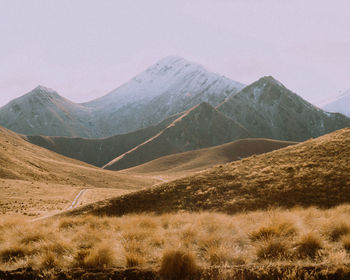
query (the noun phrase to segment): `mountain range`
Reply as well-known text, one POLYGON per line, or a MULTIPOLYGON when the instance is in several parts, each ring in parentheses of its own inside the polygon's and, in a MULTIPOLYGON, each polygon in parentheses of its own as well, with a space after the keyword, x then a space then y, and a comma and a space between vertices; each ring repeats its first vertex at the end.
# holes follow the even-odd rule
POLYGON ((283 140, 296 141, 304 141, 310 138, 314 138, 350 125, 349 118, 337 113, 328 113, 306 101, 296 94, 289 90, 281 83, 270 76, 262 78, 248 86, 238 93, 231 96, 224 102, 217 107, 217 109, 232 119, 243 125, 255 137, 259 137, 283 140))
POLYGON ((168 57, 161 60, 117 89, 102 97, 84 104, 76 104, 62 97, 53 90, 40 86, 23 96, 12 101, 0 109, 0 125, 19 133, 31 135, 62 136, 96 138, 106 137, 129 132, 157 124, 166 118, 174 114, 180 113, 202 102, 207 102, 214 106, 224 101, 226 97, 241 90, 244 85, 217 74, 209 72, 199 65, 177 57, 168 57))
POLYGON ((166 57, 144 71, 117 89, 102 97, 83 104, 76 104, 62 97, 53 90, 40 86, 27 94, 12 101, 0 109, 0 125, 22 134, 25 140, 59 153, 106 169, 119 170, 136 166, 166 155, 219 145, 243 138, 264 138, 288 141, 303 141, 329 133, 335 130, 350 126, 350 118, 338 113, 329 113, 311 104, 285 87, 282 83, 270 76, 266 76, 247 86, 211 72, 199 65, 178 57, 166 57))

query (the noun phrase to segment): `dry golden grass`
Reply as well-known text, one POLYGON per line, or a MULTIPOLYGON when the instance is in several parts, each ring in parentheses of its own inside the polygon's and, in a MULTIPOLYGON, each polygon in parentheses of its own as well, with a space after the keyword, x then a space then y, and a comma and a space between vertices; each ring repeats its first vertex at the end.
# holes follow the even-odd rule
POLYGON ((82 205, 85 204, 127 193, 155 183, 159 181, 155 179, 122 174, 104 170, 94 167, 82 162, 68 158, 29 143, 16 134, 6 129, 0 127, 0 215, 13 215, 36 216, 56 213, 67 208, 79 191, 86 188, 90 189, 86 194, 81 201, 82 205), (100 192, 95 190, 100 188, 100 192))
POLYGON ((318 234, 314 232, 309 233, 301 236, 299 241, 296 243, 297 247, 296 246, 297 251, 297 255, 301 258, 310 258, 314 259, 317 255, 317 254, 323 247, 323 243, 322 239, 318 234))
POLYGON ((137 189, 156 181, 150 181, 144 178, 123 175, 116 172, 112 172, 100 169, 82 162, 60 155, 40 147, 29 143, 13 132, 4 128, 0 127, 0 178, 5 179, 14 179, 35 182, 40 182, 52 184, 58 184, 74 186, 83 186, 87 188, 104 187, 110 187, 128 189, 126 188, 137 189))
POLYGON ((195 258, 192 253, 187 252, 182 250, 169 250, 164 252, 161 260, 160 275, 163 279, 167 279, 180 280, 192 279, 198 269, 196 263, 195 258))
POLYGON ((215 167, 204 172, 120 197, 90 205, 76 211, 71 214, 89 213, 99 215, 121 215, 129 213, 136 213, 151 212, 158 213, 175 212, 180 210, 189 211, 217 211, 231 214, 249 210, 267 209, 271 207, 283 207, 288 208, 298 206, 306 207, 311 206, 326 208, 350 202, 350 128, 346 128, 321 137, 265 154, 254 156, 238 161, 224 165, 215 167))
POLYGON ((126 268, 135 267, 140 269, 151 268, 160 272, 160 274, 171 279, 184 279, 184 272, 189 275, 195 274, 197 270, 210 267, 257 266, 267 265, 274 266, 283 265, 288 266, 319 265, 323 266, 350 265, 350 235, 345 235, 337 240, 330 240, 328 230, 347 219, 350 212, 350 205, 344 205, 328 210, 320 210, 315 208, 286 210, 276 209, 233 215, 214 213, 192 213, 165 214, 158 216, 141 214, 118 217, 102 217, 90 216, 54 218, 33 222, 17 219, 2 219, 0 223, 0 270, 11 270, 29 266, 39 270, 56 269, 71 269, 75 268, 92 269, 126 268))
POLYGON ((204 170, 219 164, 223 164, 234 161, 254 155, 265 153, 292 145, 298 144, 297 142, 281 141, 269 139, 253 139, 242 139, 238 140, 218 146, 165 156, 135 167, 123 170, 122 173, 133 174, 138 174, 169 179, 176 179, 192 173, 204 170))

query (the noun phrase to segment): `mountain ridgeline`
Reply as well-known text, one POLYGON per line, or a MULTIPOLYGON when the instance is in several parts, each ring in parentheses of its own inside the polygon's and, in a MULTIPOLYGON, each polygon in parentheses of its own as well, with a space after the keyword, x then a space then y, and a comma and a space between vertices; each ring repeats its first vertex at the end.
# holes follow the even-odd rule
POLYGON ((310 138, 314 138, 331 132, 335 130, 350 126, 350 119, 341 114, 335 113, 328 113, 316 107, 289 90, 283 85, 272 77, 263 77, 238 93, 231 96, 216 108, 227 116, 244 126, 254 137, 259 137, 293 141, 304 141, 310 138))
POLYGON ((272 77, 264 77, 247 86, 211 72, 199 65, 178 57, 166 57, 109 94, 83 104, 76 104, 62 97, 55 91, 39 86, 29 93, 12 101, 0 109, 0 125, 27 136, 22 136, 28 141, 64 155, 107 169, 119 170, 139 165, 163 156, 219 145, 243 138, 265 138, 288 141, 303 141, 323 135, 342 128, 350 126, 350 119, 342 114, 323 111, 298 96, 272 77))
POLYGON ((241 90, 244 85, 220 75, 207 71, 201 66, 177 57, 167 57, 160 61, 115 90, 100 98, 84 104, 76 104, 60 96, 53 90, 39 86, 27 94, 12 101, 0 109, 0 125, 19 133, 30 135, 61 136, 93 138, 101 138, 129 132, 155 125, 172 115, 185 111, 202 102, 207 102, 214 106, 224 101, 226 97, 241 90))

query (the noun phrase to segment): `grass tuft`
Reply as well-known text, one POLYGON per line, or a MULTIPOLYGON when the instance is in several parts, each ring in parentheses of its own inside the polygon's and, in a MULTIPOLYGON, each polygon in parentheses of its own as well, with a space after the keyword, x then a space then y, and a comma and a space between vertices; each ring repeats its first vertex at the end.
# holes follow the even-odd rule
POLYGON ((350 233, 350 228, 349 224, 345 223, 339 223, 341 224, 333 225, 333 227, 331 229, 329 234, 330 240, 335 242, 340 240, 342 236, 346 235, 350 233))
POLYGON ((185 279, 189 279, 194 276, 198 269, 194 256, 190 253, 182 250, 169 250, 164 252, 161 262, 161 265, 159 273, 162 279, 175 280, 185 279))
POLYGON ((0 260, 4 263, 16 261, 19 259, 23 259, 29 253, 27 249, 24 247, 16 244, 12 246, 4 249, 0 251, 0 260))
POLYGON ((291 223, 287 222, 283 222, 283 223, 274 224, 269 226, 264 226, 255 231, 254 231, 249 234, 249 238, 253 241, 262 241, 270 239, 276 237, 288 237, 293 236, 297 233, 295 226, 291 223))
POLYGON ((296 250, 298 258, 309 258, 313 259, 316 257, 319 250, 323 248, 323 244, 322 240, 320 236, 313 232, 310 232, 310 233, 303 235, 297 243, 297 250, 296 250))
POLYGON ((128 252, 125 254, 126 266, 126 267, 130 268, 133 267, 137 267, 141 266, 144 262, 144 260, 141 254, 137 253, 138 252, 134 252, 130 251, 132 252, 128 252))
POLYGON ((348 235, 342 238, 342 243, 343 247, 347 252, 348 253, 350 254, 350 235, 348 235))
POLYGON ((113 250, 106 244, 102 244, 97 247, 98 248, 91 249, 84 259, 84 265, 85 267, 94 268, 105 269, 111 267, 113 267, 115 260, 115 258, 113 250))
POLYGON ((286 259, 289 257, 289 253, 288 248, 284 242, 280 240, 271 239, 269 240, 263 241, 261 245, 258 247, 257 252, 257 256, 259 260, 277 260, 286 259))

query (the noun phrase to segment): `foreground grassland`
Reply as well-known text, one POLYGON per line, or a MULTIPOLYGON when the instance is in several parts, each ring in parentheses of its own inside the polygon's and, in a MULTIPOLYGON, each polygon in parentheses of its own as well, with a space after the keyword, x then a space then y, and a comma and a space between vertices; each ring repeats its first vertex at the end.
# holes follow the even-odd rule
POLYGON ((315 208, 284 210, 278 209, 233 215, 213 213, 189 213, 165 214, 157 216, 147 215, 129 215, 121 217, 98 217, 94 216, 68 217, 31 222, 27 220, 2 219, 0 223, 0 270, 6 271, 29 267, 47 275, 56 271, 70 271, 75 269, 107 271, 111 269, 123 269, 134 268, 140 271, 153 271, 151 275, 161 275, 163 279, 185 279, 189 277, 227 279, 236 273, 244 271, 253 273, 251 277, 247 276, 239 279, 254 279, 260 275, 279 275, 285 271, 291 279, 299 279, 300 273, 304 273, 306 278, 319 273, 326 275, 332 271, 340 274, 335 279, 349 276, 346 272, 350 264, 350 205, 344 205, 328 210, 320 210, 315 208), (214 272, 215 276, 203 276, 214 272))

